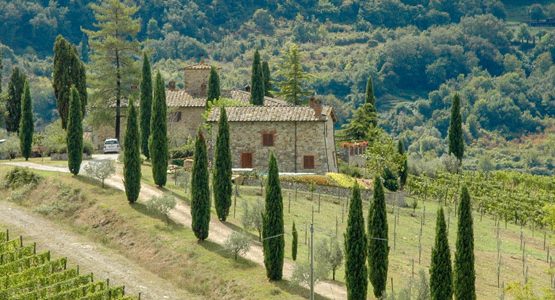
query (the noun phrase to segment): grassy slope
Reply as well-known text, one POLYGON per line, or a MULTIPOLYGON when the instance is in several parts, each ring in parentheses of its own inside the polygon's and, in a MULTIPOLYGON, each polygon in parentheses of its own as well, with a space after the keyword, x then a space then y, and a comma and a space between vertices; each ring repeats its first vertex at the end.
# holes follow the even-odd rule
MULTIPOLYGON (((297 299, 306 294, 306 290, 293 287, 288 282, 272 283, 268 282, 262 267, 245 260, 234 261, 228 253, 218 245, 208 242, 198 244, 191 230, 177 224, 166 225, 163 217, 149 212, 140 204, 129 206, 123 192, 108 188, 102 189, 98 183, 80 176, 76 177, 66 174, 36 171, 48 179, 24 197, 21 204, 40 212, 50 218, 92 239, 115 249, 153 272, 187 290, 204 298, 241 299, 297 299), (80 190, 79 200, 64 197, 72 189, 80 190)), ((4 175, 10 167, 0 165, 0 177, 4 175)), ((10 195, 10 191, 1 190, 0 194, 5 198, 10 195)))
MULTIPOLYGON (((414 215, 411 208, 400 208, 398 220, 396 246, 393 250, 394 220, 393 207, 388 205, 390 259, 389 276, 393 278, 396 291, 406 286, 411 276, 413 258, 415 273, 422 268, 427 271, 430 263, 431 249, 435 235, 435 213, 438 207, 436 202, 420 202, 414 215), (421 216, 425 209, 425 223, 423 227, 422 242, 421 263, 419 263, 419 236, 421 216)), ((315 210, 315 244, 321 239, 335 235, 336 217, 338 221, 338 233, 341 240, 346 224, 346 211, 342 223, 342 208, 347 198, 322 196, 318 213, 318 196, 314 194, 314 201, 310 201, 310 193, 299 193, 295 202, 294 191, 284 190, 284 212, 286 236, 286 258, 291 259, 291 240, 290 236, 292 221, 295 220, 299 234, 299 260, 309 258, 308 246, 304 243, 305 225, 309 223, 313 206, 315 210), (291 208, 289 213, 288 206, 289 195, 291 195, 291 208)), ((497 287, 497 246, 495 221, 487 216, 480 217, 478 213, 474 213, 475 221, 474 225, 478 299, 493 299, 499 297, 501 291, 497 287)), ((510 282, 524 280, 522 269, 522 252, 520 248, 520 227, 509 223, 506 228, 501 223, 500 232, 502 262, 500 282, 506 285, 510 282)), ((528 273, 528 277, 535 285, 539 291, 549 287, 550 276, 546 273, 550 265, 546 261, 546 252, 543 248, 543 233, 524 228, 528 273)), ((263 201, 259 187, 251 187, 241 186, 240 191, 241 196, 237 198, 236 214, 233 218, 233 207, 228 222, 241 228, 242 201, 263 201)), ((456 228, 456 218, 453 207, 450 212, 446 211, 449 215, 449 239, 452 252, 455 252, 456 228)), ((176 187, 171 177, 167 189, 187 201, 188 196, 182 187, 176 187)), ((144 181, 152 184, 150 170, 146 165, 143 169, 144 181)), ((344 282, 344 271, 343 266, 337 273, 337 280, 344 282)), ((366 218, 368 206, 366 202, 364 207, 366 218)), ((257 233, 252 231, 252 237, 256 238, 257 233)), ((406 199, 409 204, 413 199, 406 199)))

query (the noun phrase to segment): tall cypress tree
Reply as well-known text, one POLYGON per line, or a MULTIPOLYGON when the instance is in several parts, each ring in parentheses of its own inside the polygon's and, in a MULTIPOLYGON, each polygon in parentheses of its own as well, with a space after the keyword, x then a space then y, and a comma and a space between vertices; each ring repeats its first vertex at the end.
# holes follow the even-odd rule
POLYGON ((0 95, 2 94, 3 84, 3 52, 1 48, 0 50, 0 95))
POLYGON ((18 132, 19 128, 21 112, 21 99, 23 94, 24 88, 24 84, 26 80, 26 76, 22 73, 18 67, 15 67, 12 72, 8 86, 8 98, 6 104, 7 115, 6 118, 6 130, 9 132, 18 132))
POLYGON ((292 231, 292 258, 295 262, 297 257, 298 243, 298 234, 295 223, 293 220, 292 231))
POLYGON ((131 99, 128 106, 128 114, 127 121, 124 144, 124 183, 126 195, 130 204, 135 203, 139 195, 141 185, 140 181, 141 179, 141 168, 140 149, 139 132, 136 108, 133 100, 131 99))
POLYGON ((68 167, 70 172, 75 175, 79 173, 82 160, 83 146, 83 137, 82 118, 80 96, 75 86, 72 86, 70 92, 70 98, 68 118, 67 129, 67 141, 68 167))
POLYGON ((262 66, 264 82, 265 94, 265 96, 272 97, 273 97, 272 93, 271 92, 272 88, 271 79, 271 75, 269 65, 267 61, 263 61, 262 66))
POLYGON ((229 142, 229 129, 227 119, 226 110, 222 106, 218 126, 218 132, 215 153, 215 167, 213 175, 214 198, 215 202, 216 210, 219 220, 225 221, 229 213, 231 202, 232 187, 231 182, 232 173, 231 168, 231 156, 229 142))
POLYGON ((165 89, 165 85, 159 71, 156 76, 154 93, 151 114, 149 145, 149 152, 151 156, 152 171, 155 184, 161 187, 165 185, 167 180, 168 154, 167 131, 167 113, 165 89))
POLYGON ((86 34, 84 34, 82 35, 81 44, 81 60, 85 63, 87 63, 89 60, 89 46, 88 39, 86 34))
POLYGON ((145 52, 143 56, 142 73, 142 77, 140 85, 141 90, 140 93, 140 132, 141 150, 144 156, 148 159, 150 158, 149 146, 150 128, 151 117, 152 101, 153 94, 152 87, 152 81, 151 68, 148 56, 145 52))
POLYGON ((400 189, 403 190, 404 187, 406 183, 408 176, 408 159, 405 153, 403 142, 400 139, 398 142, 398 152, 401 156, 402 160, 399 172, 400 189))
POLYGON ((368 224, 368 257, 369 279, 373 287, 373 291, 376 298, 381 298, 385 293, 388 269, 388 255, 389 251, 388 240, 388 229, 386 208, 384 191, 380 176, 374 177, 374 198, 373 203, 369 211, 368 224))
POLYGON ((369 77, 367 83, 365 93, 365 103, 372 104, 374 107, 375 110, 376 104, 374 93, 374 91, 372 77, 369 77))
POLYGON ((33 117, 33 109, 32 102, 29 85, 27 79, 24 84, 24 92, 21 105, 21 115, 19 136, 20 138, 20 148, 22 156, 27 160, 30 156, 32 151, 32 143, 34 130, 33 117))
POLYGON ((207 238, 209 233, 210 211, 210 201, 208 163, 206 144, 205 139, 200 129, 199 130, 195 144, 195 148, 191 182, 191 202, 192 228, 196 237, 200 242, 207 238))
POLYGON ((475 285, 474 248, 473 223, 470 196, 467 187, 463 186, 461 195, 461 199, 458 210, 458 222, 456 246, 454 269, 454 295, 456 300, 472 300, 476 299, 475 285))
POLYGON ((208 85, 207 102, 211 102, 220 98, 220 82, 219 75, 218 75, 216 67, 212 66, 210 71, 208 85))
POLYGON ((359 186, 356 182, 352 194, 351 200, 349 204, 349 211, 346 232, 344 237, 345 245, 345 279, 347 290, 347 296, 349 300, 363 300, 367 298, 368 276, 368 272, 366 264, 367 256, 367 237, 365 231, 364 221, 362 209, 362 204, 359 186))
POLYGON ((86 79, 86 74, 84 65, 80 60, 75 47, 60 35, 56 39, 54 46, 54 60, 52 80, 56 101, 57 109, 61 119, 63 129, 67 128, 70 92, 71 86, 75 86, 80 94, 81 112, 84 117, 87 100, 86 79))
POLYGON ((453 154, 461 162, 464 154, 464 142, 462 128, 462 119, 460 105, 460 98, 458 94, 456 94, 453 99, 451 110, 451 116, 449 128, 448 132, 449 146, 449 154, 453 154))
POLYGON ((270 157, 265 199, 265 210, 263 224, 263 242, 264 262, 268 279, 272 280, 281 280, 283 275, 284 253, 284 232, 283 209, 282 196, 277 161, 273 153, 270 156, 270 157))
POLYGON ((264 105, 264 98, 265 92, 264 83, 264 79, 262 67, 260 59, 260 55, 258 50, 256 50, 254 56, 252 67, 251 80, 251 91, 250 102, 255 105, 260 105, 258 106, 264 105))
POLYGON ((432 249, 432 254, 430 270, 430 291, 432 300, 448 300, 452 299, 452 272, 451 259, 446 225, 443 208, 441 206, 437 213, 435 243, 432 249))

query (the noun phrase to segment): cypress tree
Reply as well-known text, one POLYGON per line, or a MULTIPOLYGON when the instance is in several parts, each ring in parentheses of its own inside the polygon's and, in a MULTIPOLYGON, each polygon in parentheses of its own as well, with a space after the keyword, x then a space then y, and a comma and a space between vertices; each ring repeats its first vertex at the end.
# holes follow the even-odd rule
POLYGON ((375 100, 373 84, 372 77, 369 77, 367 83, 365 93, 365 103, 372 104, 374 107, 375 109, 376 104, 375 100))
POLYGON ((83 146, 83 135, 82 120, 80 96, 75 86, 72 86, 70 92, 70 98, 67 128, 67 141, 68 167, 70 172, 75 175, 79 173, 82 160, 83 146))
POLYGON ((448 300, 452 299, 452 270, 450 252, 448 240, 448 236, 446 226, 443 208, 441 206, 437 213, 436 224, 436 230, 435 243, 432 249, 432 254, 430 270, 430 284, 431 300, 448 300))
POLYGON ((52 80, 56 101, 57 109, 61 119, 63 128, 67 129, 70 92, 71 86, 75 86, 80 95, 81 109, 82 116, 84 116, 87 101, 86 80, 86 74, 84 65, 80 60, 75 47, 60 35, 56 39, 54 46, 54 60, 52 80))
POLYGON ((298 233, 296 229, 295 223, 293 220, 292 231, 292 258, 295 262, 297 257, 298 243, 298 233))
POLYGON ((271 92, 272 88, 271 81, 271 75, 269 65, 267 61, 263 61, 262 66, 264 82, 265 94, 265 96, 272 97, 273 97, 272 93, 271 92))
POLYGON ((0 95, 2 94, 3 84, 3 52, 1 48, 0 50, 0 95))
POLYGON ((136 108, 132 99, 130 99, 128 107, 128 113, 124 145, 124 183, 127 199, 131 204, 136 202, 139 195, 141 184, 140 182, 141 178, 141 166, 140 149, 139 132, 136 108))
POLYGON ((167 113, 165 89, 165 85, 159 71, 156 76, 154 93, 151 114, 149 145, 149 152, 151 156, 152 171, 155 184, 160 187, 165 186, 167 179, 168 155, 167 130, 167 113))
POLYGON ((152 99, 153 95, 152 88, 152 81, 151 68, 148 56, 145 52, 143 56, 142 73, 142 77, 140 85, 141 90, 140 93, 140 132, 141 150, 144 156, 148 159, 150 158, 149 148, 150 126, 151 119, 152 99))
POLYGON ((19 128, 21 112, 21 100, 24 90, 24 84, 26 80, 26 76, 22 73, 18 67, 15 67, 12 72, 8 86, 8 98, 6 104, 7 115, 6 118, 6 130, 9 132, 18 132, 19 128))
POLYGON ((263 72, 260 59, 260 53, 256 49, 254 56, 252 67, 251 82, 251 93, 250 100, 253 105, 260 105, 258 106, 264 105, 264 97, 265 93, 263 72))
POLYGON ((363 300, 367 298, 368 272, 366 264, 367 254, 367 237, 365 231, 364 221, 362 209, 362 203, 358 183, 355 183, 352 194, 351 200, 349 204, 349 211, 346 232, 344 237, 345 245, 345 278, 347 290, 347 296, 349 300, 363 300))
POLYGON ((398 142, 398 152, 401 156, 402 160, 399 172, 400 189, 403 190, 404 187, 406 183, 408 176, 408 159, 405 153, 403 142, 400 139, 398 142))
POLYGON ((229 129, 227 119, 226 110, 222 106, 218 126, 218 132, 215 153, 215 167, 213 177, 214 193, 214 197, 217 215, 219 220, 225 221, 229 213, 231 202, 232 187, 231 182, 232 173, 231 156, 229 142, 229 129))
POLYGON ((195 235, 200 242, 207 238, 209 233, 210 211, 210 201, 208 164, 206 144, 205 139, 200 129, 199 130, 195 144, 195 148, 191 182, 191 204, 192 226, 195 235))
POLYGON ((219 75, 218 75, 216 67, 212 66, 210 72, 208 83, 208 85, 207 102, 211 102, 220 98, 220 82, 219 75))
POLYGON ((89 60, 89 48, 88 39, 86 34, 84 34, 82 35, 81 46, 81 60, 85 63, 87 63, 89 60))
POLYGON ((373 287, 373 291, 376 298, 381 298, 385 293, 388 269, 388 254, 389 250, 388 243, 388 229, 386 208, 384 191, 380 176, 374 178, 374 198, 372 206, 369 211, 368 224, 368 257, 369 279, 373 287))
POLYGON ((449 146, 449 154, 453 154, 461 162, 464 154, 464 144, 462 128, 462 119, 460 107, 460 98, 458 94, 456 94, 453 99, 451 110, 451 116, 449 128, 448 132, 449 146))
POLYGON ((24 84, 24 94, 22 99, 21 108, 21 115, 19 136, 20 138, 20 148, 22 156, 27 160, 30 156, 32 151, 32 143, 34 130, 33 117, 33 109, 32 102, 29 85, 27 79, 24 84))
POLYGON ((472 300, 476 299, 475 285, 474 252, 473 221, 472 216, 470 195, 466 186, 463 186, 461 195, 461 199, 458 210, 458 222, 456 246, 454 269, 454 295, 456 300, 472 300))
POLYGON ((283 207, 281 189, 277 161, 273 153, 270 156, 270 157, 265 199, 265 210, 263 224, 263 242, 264 262, 268 279, 272 280, 281 280, 283 275, 284 253, 284 236, 283 207))

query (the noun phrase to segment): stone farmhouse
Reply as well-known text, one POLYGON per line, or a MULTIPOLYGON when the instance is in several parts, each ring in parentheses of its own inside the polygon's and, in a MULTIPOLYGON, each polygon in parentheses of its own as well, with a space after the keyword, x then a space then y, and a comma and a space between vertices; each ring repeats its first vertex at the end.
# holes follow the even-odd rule
MULTIPOLYGON (((222 96, 233 99, 246 106, 226 107, 230 131, 233 168, 253 169, 259 173, 267 170, 270 151, 277 155, 280 172, 311 173, 334 172, 338 171, 335 146, 334 131, 335 116, 332 107, 322 105, 315 99, 311 99, 309 106, 293 106, 286 101, 266 96, 264 106, 249 106, 250 91, 240 90, 222 91, 222 96)), ((190 137, 195 137, 199 127, 205 123, 206 98, 208 81, 211 66, 203 63, 184 67, 184 89, 178 90, 174 81, 170 81, 166 90, 166 100, 168 108, 168 134, 190 137)), ((220 111, 216 107, 207 117, 207 125, 217 126, 220 111)), ((208 130, 210 152, 213 153, 217 130, 208 130)), ((99 146, 108 136, 95 134, 92 142, 99 146)), ((122 135, 124 137, 126 108, 122 107, 122 135)))

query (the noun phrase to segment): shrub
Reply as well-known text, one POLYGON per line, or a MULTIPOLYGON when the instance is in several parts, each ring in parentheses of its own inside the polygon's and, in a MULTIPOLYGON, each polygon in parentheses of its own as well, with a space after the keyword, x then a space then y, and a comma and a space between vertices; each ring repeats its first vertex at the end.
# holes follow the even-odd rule
POLYGON ((174 209, 176 205, 176 201, 174 197, 169 195, 164 195, 160 197, 152 197, 146 204, 147 209, 151 211, 159 213, 165 217, 165 220, 168 225, 169 223, 169 212, 173 209, 174 209))
POLYGON ((251 241, 247 235, 243 233, 234 231, 226 240, 224 244, 224 248, 230 251, 234 255, 234 259, 237 260, 238 256, 244 254, 249 250, 251 241))
POLYGON ((170 158, 175 159, 181 159, 185 158, 192 157, 194 153, 194 141, 193 139, 189 139, 186 143, 179 147, 173 148, 169 150, 169 154, 170 158))
POLYGON ((307 184, 312 184, 322 186, 333 186, 336 184, 327 177, 323 175, 305 175, 293 176, 285 175, 287 176, 282 176, 281 175, 280 180, 286 182, 293 182, 307 184))
POLYGON ((19 138, 15 135, 9 135, 4 143, 0 144, 0 159, 13 159, 19 155, 20 151, 19 142, 19 138))
POLYGON ((44 132, 45 139, 44 140, 44 145, 46 148, 46 155, 49 155, 53 153, 67 153, 66 134, 65 130, 62 127, 61 122, 61 118, 45 127, 44 132))
POLYGON ((39 183, 43 178, 42 176, 38 175, 27 168, 16 167, 8 172, 5 176, 4 181, 4 187, 7 188, 15 189, 25 185, 35 185, 39 183))
POLYGON ((84 169, 85 173, 89 176, 97 179, 101 181, 103 189, 104 187, 104 183, 105 179, 109 177, 115 173, 115 162, 112 160, 93 160, 84 165, 84 169))
POLYGON ((344 188, 352 188, 354 185, 356 181, 353 177, 351 177, 348 175, 340 173, 327 173, 326 176, 330 178, 337 185, 344 188))
POLYGON ((243 226, 247 230, 256 229, 258 233, 259 239, 261 241, 261 234, 263 222, 262 215, 264 212, 264 203, 261 201, 256 201, 251 207, 246 200, 242 202, 243 210, 243 214, 241 218, 241 222, 243 226))
POLYGON ((362 174, 359 167, 352 166, 346 163, 343 163, 339 165, 339 169, 340 173, 346 174, 346 175, 357 178, 361 178, 362 176, 362 174))

